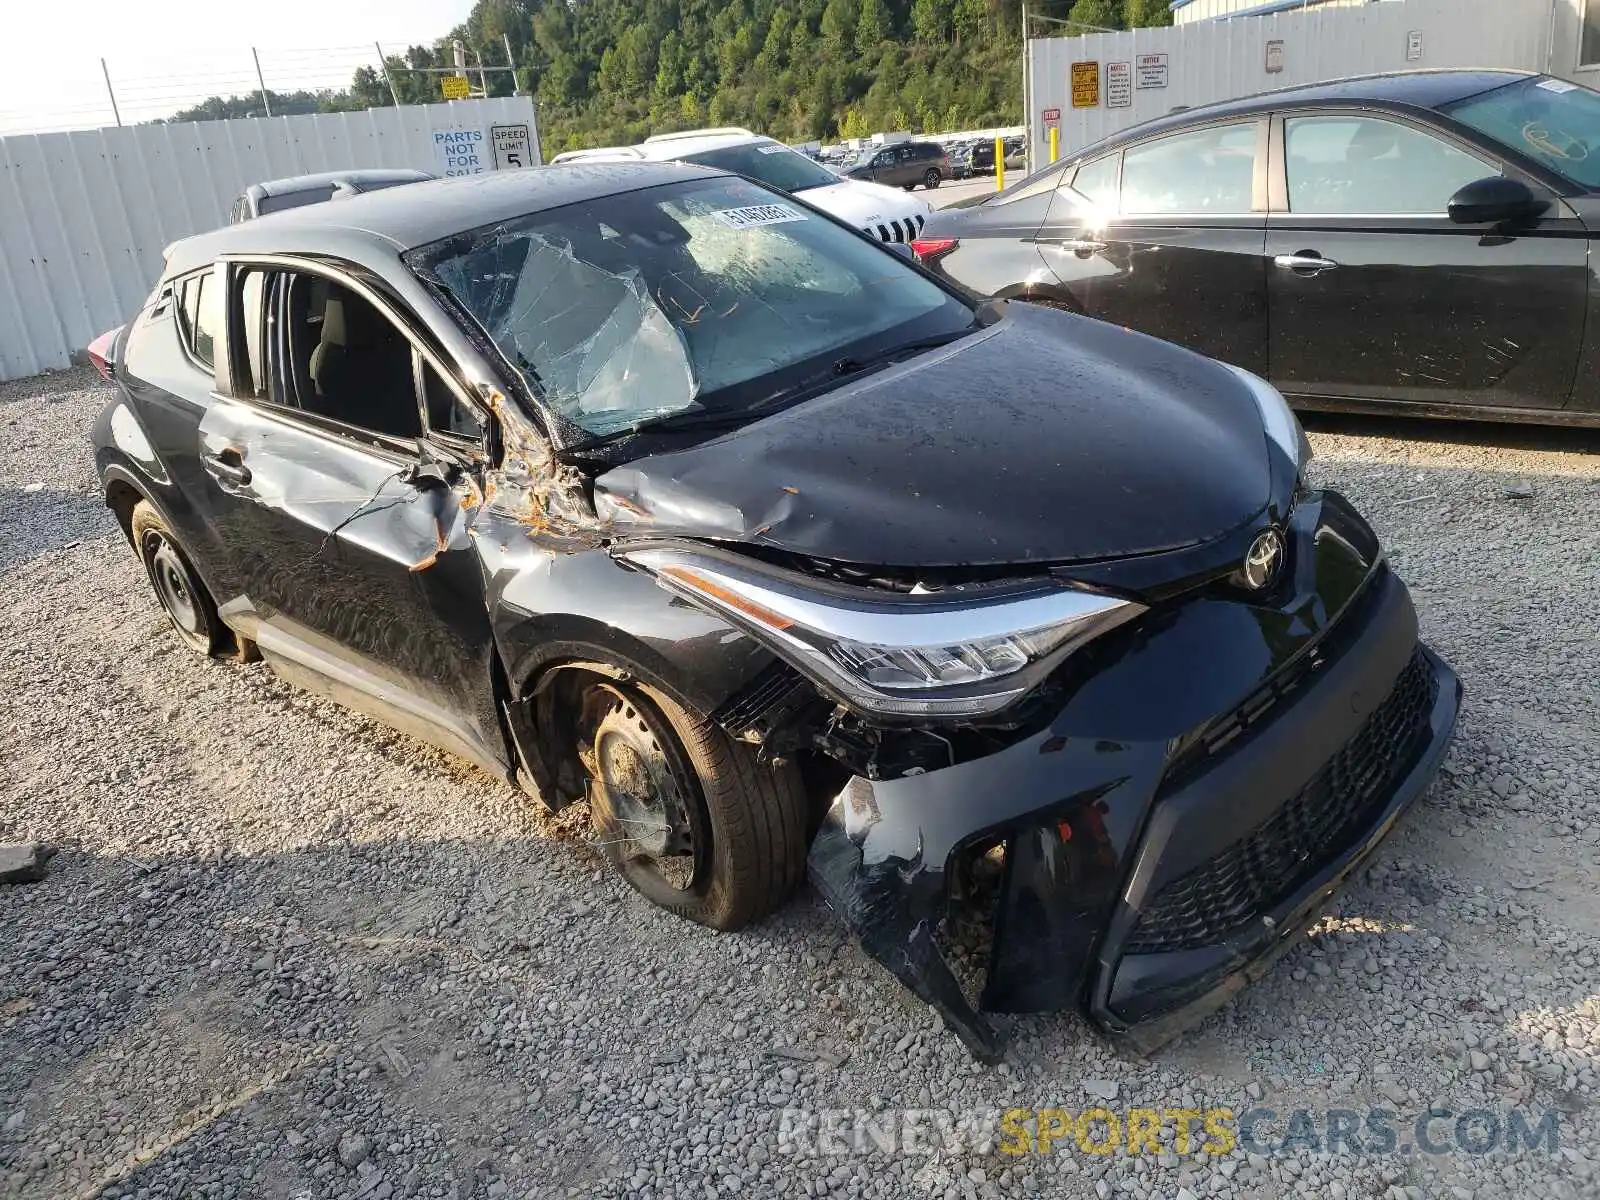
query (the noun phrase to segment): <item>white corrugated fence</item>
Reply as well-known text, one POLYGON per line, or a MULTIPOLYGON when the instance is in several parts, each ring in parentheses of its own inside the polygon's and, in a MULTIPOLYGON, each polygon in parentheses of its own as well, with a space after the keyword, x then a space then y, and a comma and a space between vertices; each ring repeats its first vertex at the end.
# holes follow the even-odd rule
POLYGON ((1027 116, 1032 164, 1048 163, 1047 112, 1059 112, 1059 150, 1061 158, 1102 137, 1184 106, 1192 107, 1289 86, 1364 74, 1422 68, 1489 67, 1545 71, 1550 55, 1551 0, 1392 0, 1355 6, 1322 6, 1300 11, 1067 38, 1030 39, 1027 116), (1073 106, 1075 71, 1080 105, 1073 106))
POLYGON ((441 174, 496 169, 490 133, 493 126, 527 126, 529 145, 537 155, 538 138, 532 102, 526 96, 326 114, 175 124, 155 124, 0 138, 0 380, 65 366, 98 334, 125 321, 136 311, 160 272, 163 248, 177 239, 223 225, 232 200, 250 184, 286 176, 351 168, 414 168, 441 174), (439 135, 466 133, 465 142, 439 135))

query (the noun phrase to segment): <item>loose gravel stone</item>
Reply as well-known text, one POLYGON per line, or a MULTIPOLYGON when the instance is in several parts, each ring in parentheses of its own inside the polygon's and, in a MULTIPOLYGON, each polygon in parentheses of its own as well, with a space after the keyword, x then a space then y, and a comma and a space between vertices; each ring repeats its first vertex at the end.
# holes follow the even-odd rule
MULTIPOLYGON (((266 667, 206 663, 176 644, 96 487, 85 437, 107 391, 87 369, 0 385, 0 687, 0 843, 45 843, 59 850, 42 882, 0 890, 0 1189, 6 1200, 467 1197, 1173 1197, 1593 1197, 1600 1053, 1600 681, 1597 652, 1600 436, 1328 419, 1312 422, 1315 482, 1340 488, 1369 516, 1414 592, 1424 633, 1468 685, 1459 736, 1439 781, 1303 943, 1226 1008, 1148 1060, 1120 1051, 1074 1014, 1015 1018, 1004 1069, 978 1068, 937 1018, 859 952, 809 891, 756 930, 721 936, 648 908, 581 841, 582 816, 552 822, 477 770, 280 682, 266 667), (1394 1109, 1400 1139, 1427 1108, 1500 1111, 1557 1112, 1562 1153, 1349 1154, 1318 1144, 1213 1157, 1177 1145, 1168 1124, 1158 1154, 1082 1153, 1074 1130, 1047 1154, 1003 1155, 992 1124, 1006 1108, 1272 1109, 1280 1136, 1293 1111, 1394 1109), (795 1138, 797 1115, 849 1111, 883 1119, 908 1108, 990 1119, 989 1134, 892 1153, 870 1138, 841 1148, 795 1138)), ((1454 1137, 1454 1118, 1431 1125, 1434 1138, 1454 1137)))

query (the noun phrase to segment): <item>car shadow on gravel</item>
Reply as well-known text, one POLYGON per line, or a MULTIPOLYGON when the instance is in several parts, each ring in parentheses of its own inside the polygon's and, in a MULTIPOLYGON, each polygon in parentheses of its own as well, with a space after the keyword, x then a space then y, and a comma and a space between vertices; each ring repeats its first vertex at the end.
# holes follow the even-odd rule
POLYGON ((102 537, 116 531, 116 521, 100 497, 75 491, 60 489, 47 484, 43 486, 25 485, 19 487, 0 485, 0 526, 6 533, 0 540, 0 572, 47 554, 72 548, 82 542, 102 537))

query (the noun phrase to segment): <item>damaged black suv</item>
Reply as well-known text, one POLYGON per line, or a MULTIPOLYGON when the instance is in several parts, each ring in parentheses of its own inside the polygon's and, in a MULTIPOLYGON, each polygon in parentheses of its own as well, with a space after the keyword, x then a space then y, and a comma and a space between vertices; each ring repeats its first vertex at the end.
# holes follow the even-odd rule
POLYGON ((642 894, 689 919, 733 929, 779 906, 806 872, 872 955, 939 1010, 979 1056, 1002 1050, 988 1012, 1083 1007, 1108 1031, 1155 1043, 1261 972, 1427 785, 1451 736, 1461 689, 1450 669, 1419 643, 1412 603, 1363 519, 1338 495, 1306 488, 1304 435, 1276 391, 1255 377, 1137 333, 1025 304, 976 303, 829 216, 737 176, 674 164, 611 164, 438 181, 285 213, 177 243, 144 309, 96 351, 118 388, 93 430, 100 480, 181 640, 206 655, 266 659, 278 672, 471 760, 556 807, 587 799, 603 851, 642 894), (981 995, 968 996, 940 951, 943 923, 981 877, 995 881, 982 915, 989 943, 981 995))

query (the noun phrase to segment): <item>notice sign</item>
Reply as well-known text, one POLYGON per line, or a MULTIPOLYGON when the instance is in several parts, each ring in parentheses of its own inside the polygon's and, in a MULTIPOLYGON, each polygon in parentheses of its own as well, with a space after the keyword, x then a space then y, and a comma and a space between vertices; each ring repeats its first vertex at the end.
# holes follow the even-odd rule
POLYGON ((1105 73, 1106 93, 1106 107, 1111 108, 1131 107, 1133 89, 1131 64, 1125 61, 1119 62, 1106 63, 1105 73))
POLYGON ((493 125, 490 131, 495 170, 514 169, 533 165, 529 153, 531 139, 529 127, 525 124, 493 125))
POLYGON ((1058 125, 1060 120, 1060 108, 1049 108, 1042 110, 1041 114, 1043 123, 1047 126, 1051 126, 1058 125))
POLYGON ((444 98, 448 100, 465 99, 470 96, 470 84, 467 78, 461 75, 446 75, 441 78, 441 87, 444 98))
POLYGON ((1423 57, 1423 30, 1410 30, 1407 35, 1406 61, 1420 61, 1423 57))
POLYGON ((486 157, 486 141, 482 129, 458 129, 454 130, 434 130, 433 137, 435 159, 441 175, 449 177, 480 174, 490 169, 486 157))
POLYGON ((1138 55, 1135 61, 1137 73, 1137 87, 1141 89, 1164 88, 1168 86, 1169 71, 1168 64, 1169 55, 1165 52, 1138 55))
POLYGON ((1265 69, 1267 73, 1281 73, 1284 65, 1284 42, 1280 39, 1266 41, 1265 50, 1265 69))
POLYGON ((1077 108, 1097 107, 1099 103, 1100 74, 1098 61, 1074 62, 1070 69, 1071 98, 1072 107, 1077 108))

